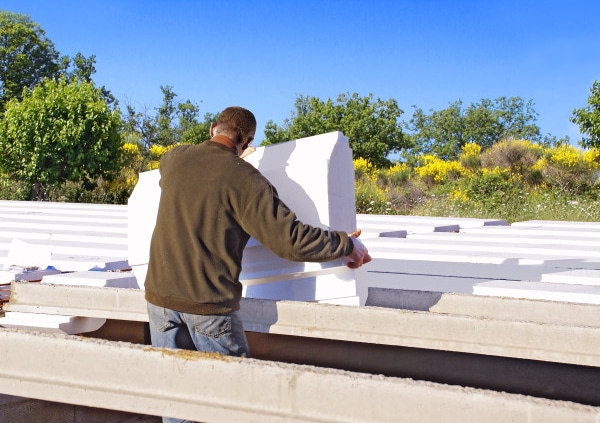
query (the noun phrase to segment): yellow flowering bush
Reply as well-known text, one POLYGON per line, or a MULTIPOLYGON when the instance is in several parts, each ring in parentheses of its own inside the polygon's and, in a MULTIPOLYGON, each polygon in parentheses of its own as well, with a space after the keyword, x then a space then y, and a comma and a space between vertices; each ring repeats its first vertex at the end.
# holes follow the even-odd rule
POLYGON ((147 161, 145 166, 145 170, 148 171, 158 169, 160 160, 160 157, 176 145, 164 146, 155 144, 151 146, 148 150, 147 161))
POLYGON ((566 168, 573 168, 582 163, 583 159, 583 154, 580 150, 573 146, 569 145, 560 145, 550 151, 549 161, 554 164, 566 168))
POLYGON ((378 186, 376 181, 370 178, 360 178, 355 180, 356 208, 357 213, 386 214, 389 212, 389 208, 388 195, 386 191, 378 186))
POLYGON ((134 156, 136 155, 140 155, 140 150, 138 144, 133 143, 129 142, 125 142, 121 147, 123 154, 134 156))
POLYGON ((593 169, 599 169, 600 167, 600 149, 598 148, 592 148, 588 150, 583 154, 583 161, 588 168, 593 169))
POLYGON ((536 161, 536 163, 532 166, 532 170, 537 171, 543 171, 548 165, 548 160, 544 157, 542 157, 536 161))
POLYGON ((496 167, 490 168, 484 168, 483 167, 482 172, 484 176, 495 176, 505 178, 510 178, 510 173, 508 169, 497 166, 496 167))
POLYGON ((355 159, 354 158, 353 162, 355 173, 355 177, 358 178, 365 176, 372 177, 375 172, 376 172, 376 168, 367 160, 361 157, 359 157, 355 159))
POLYGON ((160 159, 161 156, 165 153, 172 148, 172 146, 168 146, 156 145, 156 144, 151 146, 148 150, 148 156, 153 159, 160 159))
POLYGON ((124 167, 132 169, 138 169, 140 164, 142 160, 142 156, 138 144, 127 142, 121 146, 121 150, 124 161, 124 167))
POLYGON ((463 169, 467 171, 473 172, 481 167, 481 146, 475 143, 469 143, 464 145, 461 149, 461 153, 459 156, 459 161, 463 169))
POLYGON ((406 181, 410 178, 411 170, 406 163, 396 163, 391 167, 380 172, 384 180, 387 184, 396 185, 401 182, 406 181))
POLYGON ((550 186, 557 187, 563 192, 571 195, 588 191, 598 181, 598 173, 600 161, 600 151, 593 148, 585 152, 571 145, 561 145, 546 150, 546 157, 538 162, 536 166, 542 174, 546 183, 550 186))
POLYGON ((138 173, 143 160, 139 145, 136 143, 126 142, 122 144, 121 149, 124 161, 124 165, 121 169, 117 178, 109 182, 105 182, 105 188, 108 192, 115 193, 130 193, 138 182, 138 173))
POLYGON ((471 156, 478 156, 481 152, 481 146, 476 143, 466 143, 461 149, 461 157, 466 156, 464 157, 471 156))
POLYGON ((457 188, 449 193, 449 198, 456 201, 460 202, 465 203, 469 201, 469 197, 468 192, 460 188, 457 188))
POLYGON ((423 164, 414 169, 415 173, 422 179, 429 182, 439 183, 440 184, 445 182, 452 178, 460 176, 463 171, 461 164, 456 161, 445 161, 433 155, 424 155, 422 158, 423 164))

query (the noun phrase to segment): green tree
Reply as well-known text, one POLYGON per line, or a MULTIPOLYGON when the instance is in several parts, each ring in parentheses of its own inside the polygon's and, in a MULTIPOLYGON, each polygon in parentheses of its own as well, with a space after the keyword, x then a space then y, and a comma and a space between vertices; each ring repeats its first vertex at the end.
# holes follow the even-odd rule
POLYGON ((90 82, 76 80, 68 81, 64 76, 59 79, 48 79, 39 84, 29 92, 25 92, 21 101, 14 98, 7 103, 0 124, 0 169, 15 180, 27 183, 32 188, 30 199, 42 199, 50 186, 68 181, 82 182, 91 189, 99 177, 110 179, 119 168, 121 157, 120 114, 118 110, 110 110, 103 98, 101 92, 90 82))
MULTIPOLYGON (((10 12, 0 11, 0 111, 8 100, 12 98, 22 99, 23 89, 30 90, 46 78, 57 78, 63 75, 70 80, 80 80, 90 82, 95 71, 95 56, 85 57, 79 52, 72 59, 68 56, 59 56, 52 41, 47 38, 44 30, 36 23, 31 21, 29 16, 10 12)), ((116 98, 104 87, 100 87, 107 104, 116 106, 116 98)))
POLYGON ((217 122, 218 114, 206 112, 202 121, 198 120, 199 112, 199 108, 188 100, 185 102, 178 105, 178 112, 179 128, 181 132, 180 141, 181 143, 190 144, 197 144, 209 138, 210 136, 210 126, 212 122, 217 122))
POLYGON ((398 106, 396 101, 392 99, 386 101, 376 98, 371 94, 365 97, 361 97, 356 93, 339 95, 335 102, 330 99, 323 101, 316 97, 306 96, 298 96, 295 102, 295 109, 290 117, 280 126, 269 120, 265 127, 265 139, 263 146, 334 131, 341 131, 348 139, 355 158, 361 157, 368 160, 378 167, 387 167, 391 163, 387 156, 409 146, 408 140, 402 130, 402 125, 400 118, 403 112, 398 106))
POLYGON ((188 100, 182 103, 177 102, 177 95, 173 90, 173 86, 160 86, 163 96, 163 103, 155 109, 156 113, 152 114, 145 110, 140 112, 130 105, 127 106, 124 131, 128 139, 137 139, 142 144, 144 152, 154 145, 167 146, 180 143, 199 143, 209 138, 209 131, 210 123, 217 119, 218 114, 206 113, 203 121, 199 121, 199 107, 188 100))
POLYGON ((494 100, 483 99, 478 103, 472 103, 465 109, 460 100, 450 104, 448 108, 437 111, 430 110, 430 114, 425 113, 422 109, 416 108, 409 123, 410 137, 414 146, 408 155, 413 157, 424 154, 433 154, 445 160, 456 160, 460 154, 462 146, 471 143, 479 144, 484 151, 499 141, 510 138, 525 139, 536 142, 542 142, 539 127, 535 124, 537 117, 531 100, 527 102, 518 97, 509 98, 501 97, 494 100))
POLYGON ((588 98, 586 107, 574 110, 571 119, 571 121, 579 126, 580 133, 585 134, 579 144, 585 148, 600 148, 600 84, 598 81, 594 81, 588 98))
MULTIPOLYGON (((72 59, 67 56, 63 56, 61 59, 61 74, 65 76, 69 80, 79 80, 88 82, 92 82, 92 75, 96 74, 96 69, 95 65, 96 61, 96 56, 92 54, 89 58, 84 56, 80 53, 78 53, 72 59)), ((100 87, 102 96, 111 109, 117 106, 118 102, 109 90, 104 86, 100 87)))
POLYGON ((31 89, 45 78, 55 77, 61 69, 61 61, 52 41, 47 38, 44 30, 36 23, 31 21, 29 16, 0 10, 0 110, 6 102, 12 98, 20 99, 24 88, 31 89))

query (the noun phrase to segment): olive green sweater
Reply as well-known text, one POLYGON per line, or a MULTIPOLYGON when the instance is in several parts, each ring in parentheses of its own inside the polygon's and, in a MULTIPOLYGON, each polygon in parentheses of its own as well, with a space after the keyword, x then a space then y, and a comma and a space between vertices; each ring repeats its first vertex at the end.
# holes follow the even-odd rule
POLYGON ((258 170, 235 154, 228 146, 212 141, 207 141, 201 144, 177 146, 163 156, 160 163, 161 195, 156 224, 151 241, 149 267, 145 282, 145 294, 147 301, 155 305, 183 312, 197 314, 219 314, 238 310, 243 288, 239 280, 243 250, 251 236, 279 256, 292 261, 310 261, 321 262, 341 258, 351 253, 354 244, 345 232, 323 230, 300 222, 295 215, 279 198, 276 190, 258 170))

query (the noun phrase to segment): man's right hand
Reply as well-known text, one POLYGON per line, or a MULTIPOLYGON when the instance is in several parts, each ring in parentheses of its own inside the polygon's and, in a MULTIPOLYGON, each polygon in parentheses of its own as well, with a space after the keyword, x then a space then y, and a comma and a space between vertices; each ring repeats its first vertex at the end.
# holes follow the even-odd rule
POLYGON ((362 231, 358 230, 350 234, 349 235, 353 243, 354 247, 352 251, 346 258, 346 265, 352 269, 356 269, 360 267, 364 264, 369 263, 372 259, 368 252, 368 250, 360 240, 357 239, 361 232, 362 231))

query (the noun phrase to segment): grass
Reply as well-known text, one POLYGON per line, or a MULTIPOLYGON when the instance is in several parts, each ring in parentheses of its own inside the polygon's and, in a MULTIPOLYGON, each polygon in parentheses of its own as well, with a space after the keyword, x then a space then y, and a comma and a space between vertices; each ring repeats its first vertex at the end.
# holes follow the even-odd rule
POLYGON ((538 220, 573 221, 582 221, 595 222, 600 221, 600 201, 581 196, 562 195, 550 192, 533 194, 523 193, 517 196, 507 196, 501 201, 476 202, 450 198, 451 195, 431 196, 420 205, 410 211, 411 215, 461 217, 496 219, 503 219, 510 223, 519 221, 538 220))

